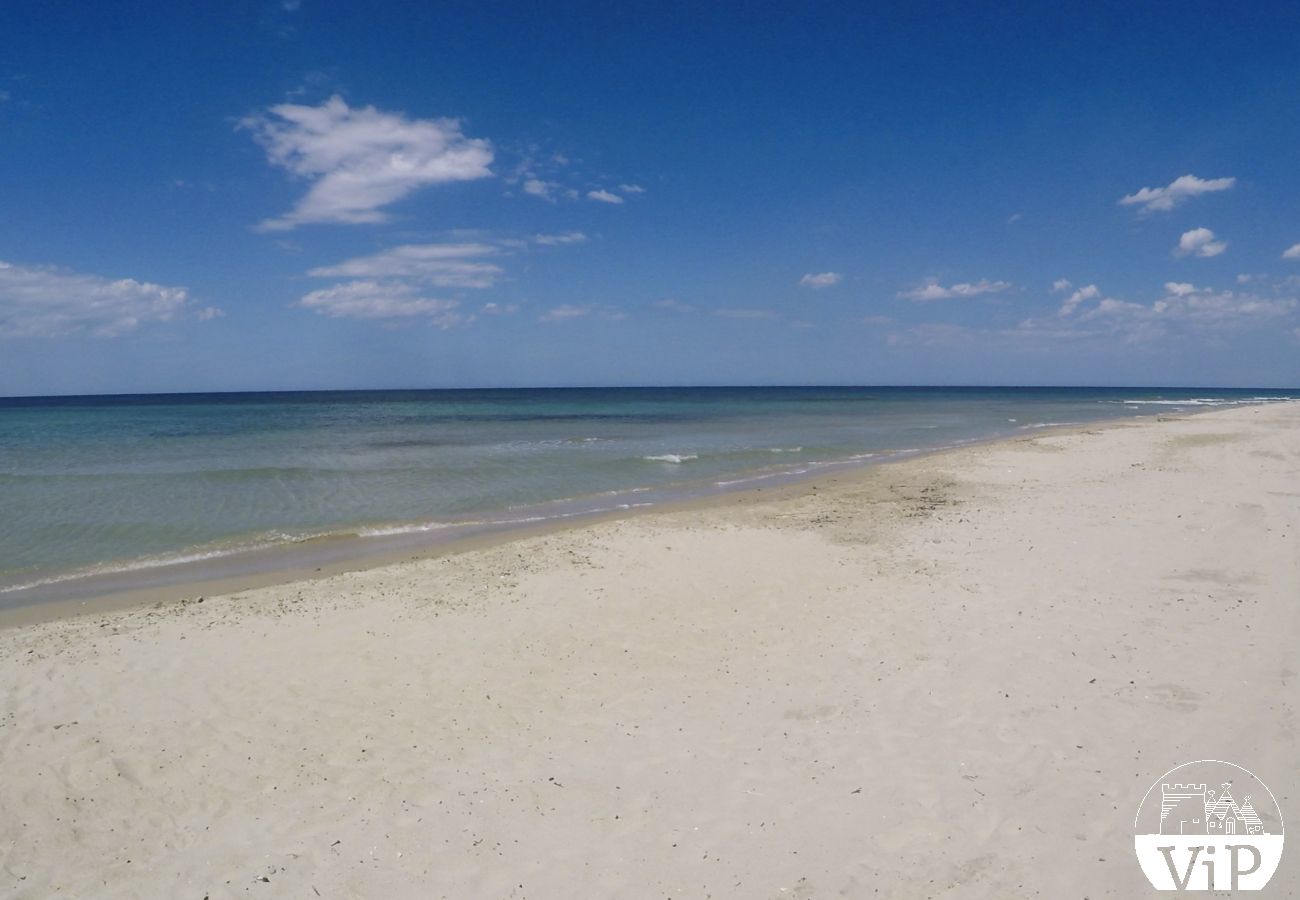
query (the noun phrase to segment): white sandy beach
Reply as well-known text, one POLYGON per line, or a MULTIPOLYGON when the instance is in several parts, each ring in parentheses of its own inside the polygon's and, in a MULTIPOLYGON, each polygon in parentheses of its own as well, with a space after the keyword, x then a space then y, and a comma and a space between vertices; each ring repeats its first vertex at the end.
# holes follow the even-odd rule
MULTIPOLYGON (((1172 766, 1196 758, 1230 759, 1254 771, 1300 822, 1300 661, 1300 404, 1288 403, 1037 434, 711 503, 522 539, 499 546, 237 594, 0 629, 0 894, 11 897, 523 898, 1130 897, 1152 895, 1133 857, 1133 819, 1146 788, 1172 766)), ((1300 896, 1300 847, 1292 847, 1264 897, 1300 896)))

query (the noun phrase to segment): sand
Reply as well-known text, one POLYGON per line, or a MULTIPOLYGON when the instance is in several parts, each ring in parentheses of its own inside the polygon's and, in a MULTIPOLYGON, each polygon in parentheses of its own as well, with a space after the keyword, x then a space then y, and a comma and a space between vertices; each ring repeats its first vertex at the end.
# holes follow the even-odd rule
MULTIPOLYGON (((1300 674, 1300 404, 1281 404, 1039 433, 699 506, 521 539, 499 546, 286 585, 0 629, 0 894, 13 897, 498 897, 503 898, 1130 897, 1151 895, 1133 856, 1133 818, 1145 790, 1169 768, 1193 758, 1226 758, 1253 770, 1300 823, 1300 741, 1295 730, 1300 674)), ((1300 847, 1293 847, 1264 896, 1300 896, 1300 847)))

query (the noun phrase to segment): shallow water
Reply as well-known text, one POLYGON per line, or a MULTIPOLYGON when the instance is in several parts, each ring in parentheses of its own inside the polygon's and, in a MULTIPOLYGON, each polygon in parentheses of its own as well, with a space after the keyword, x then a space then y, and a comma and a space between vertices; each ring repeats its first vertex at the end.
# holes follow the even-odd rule
POLYGON ((0 399, 0 598, 33 584, 62 582, 78 575, 160 567, 182 560, 211 559, 325 535, 387 536, 536 521, 598 509, 618 509, 818 470, 825 466, 941 447, 1046 426, 1299 396, 1297 392, 1223 390, 904 388, 643 388, 345 392, 0 399))

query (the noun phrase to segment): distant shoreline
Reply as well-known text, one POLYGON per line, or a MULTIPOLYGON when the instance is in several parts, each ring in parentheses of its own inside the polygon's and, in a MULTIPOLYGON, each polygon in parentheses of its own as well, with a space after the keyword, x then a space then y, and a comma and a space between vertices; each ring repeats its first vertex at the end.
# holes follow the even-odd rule
MULTIPOLYGON (((214 552, 200 548, 179 552, 180 562, 165 561, 85 573, 71 572, 34 585, 0 592, 0 629, 74 615, 125 609, 185 597, 238 592, 380 567, 404 560, 434 558, 622 518, 763 499, 818 490, 825 479, 869 468, 1032 436, 1067 434, 1143 421, 1119 415, 1084 423, 1050 426, 962 441, 955 444, 825 462, 815 467, 794 467, 753 474, 726 485, 702 483, 648 493, 636 488, 615 498, 597 497, 476 517, 467 522, 413 523, 392 529, 392 533, 364 534, 353 528, 298 540, 214 552)), ((1180 411, 1179 416, 1208 414, 1220 407, 1208 406, 1180 411)))

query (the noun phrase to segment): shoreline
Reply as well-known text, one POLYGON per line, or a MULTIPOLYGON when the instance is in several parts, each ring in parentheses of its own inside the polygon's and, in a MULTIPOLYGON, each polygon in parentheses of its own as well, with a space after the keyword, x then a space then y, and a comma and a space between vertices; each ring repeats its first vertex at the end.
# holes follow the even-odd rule
MULTIPOLYGON (((1256 773, 1292 817, 1300 794, 1294 721, 1300 702, 1293 647, 1299 634, 1300 404, 1278 404, 1026 435, 778 488, 513 539, 473 550, 238 592, 0 630, 0 678, 8 688, 0 720, 0 893, 18 898, 211 896, 637 896, 1139 896, 1148 888, 1134 854, 1133 815, 1153 783, 1185 760, 1227 759, 1256 773)), ((1284 861, 1265 896, 1293 896, 1300 887, 1300 865, 1284 861)))
POLYGON ((417 522, 391 535, 368 535, 349 529, 190 560, 87 573, 71 572, 0 593, 0 630, 79 615, 92 615, 181 600, 254 590, 478 550, 541 535, 561 533, 599 523, 656 514, 794 496, 817 489, 819 482, 835 483, 840 475, 851 477, 870 470, 999 443, 1247 408, 1300 402, 1275 397, 1161 413, 1111 416, 1088 422, 1022 426, 1014 432, 969 439, 952 445, 869 454, 865 457, 817 461, 798 471, 779 470, 742 476, 731 485, 699 483, 664 489, 630 488, 614 492, 617 500, 633 497, 643 490, 668 498, 647 503, 589 510, 579 508, 585 497, 518 508, 518 512, 573 503, 579 509, 546 516, 536 522, 477 516, 480 521, 439 523, 427 529, 417 522), (762 480, 762 486, 739 483, 762 480))

